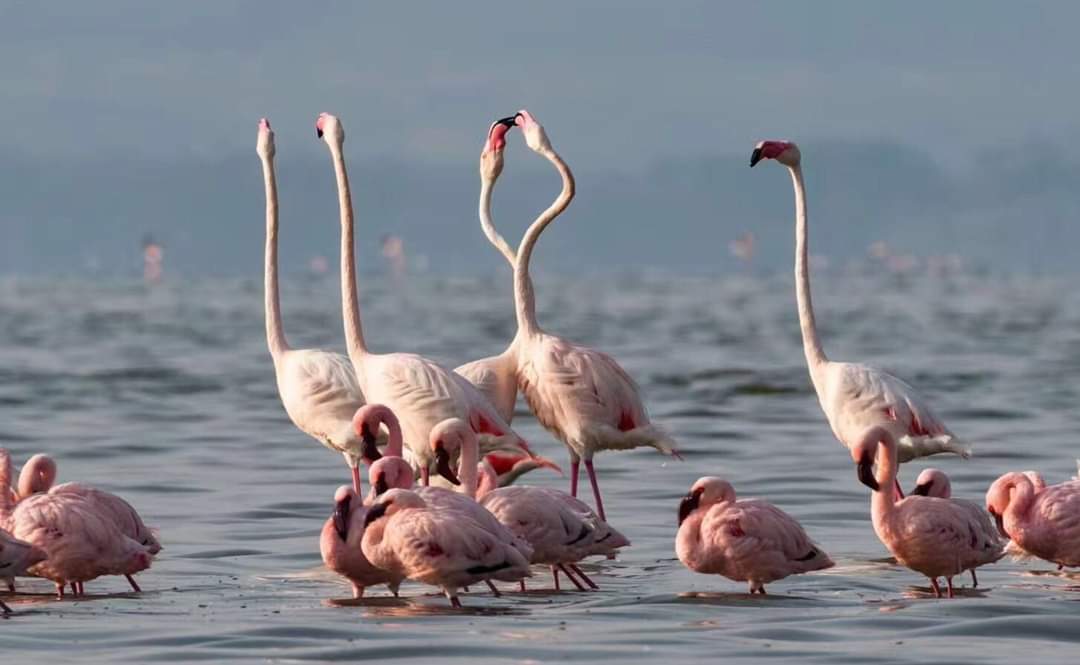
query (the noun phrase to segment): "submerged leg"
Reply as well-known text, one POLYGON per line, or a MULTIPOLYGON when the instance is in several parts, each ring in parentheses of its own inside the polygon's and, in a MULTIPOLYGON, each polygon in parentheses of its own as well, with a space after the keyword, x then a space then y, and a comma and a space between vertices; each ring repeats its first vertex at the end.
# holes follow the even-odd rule
POLYGON ((971 576, 972 578, 973 588, 977 588, 978 586, 978 582, 975 569, 974 568, 970 570, 971 576))
POLYGON ((553 565, 551 567, 551 572, 553 576, 554 590, 560 591, 559 570, 557 566, 553 565))
POLYGON ((572 455, 571 460, 571 471, 570 475, 571 489, 571 496, 576 498, 577 494, 578 484, 580 469, 580 458, 575 455, 572 455))
POLYGON ((494 595, 496 597, 501 597, 502 595, 501 593, 491 580, 485 580, 487 585, 494 595))
POLYGON ((562 571, 571 582, 576 586, 578 590, 585 591, 586 587, 578 580, 576 578, 568 567, 564 564, 559 563, 561 564, 557 564, 558 569, 562 571))
POLYGON ((574 572, 590 587, 594 590, 598 590, 599 588, 597 584, 590 579, 580 567, 576 564, 568 564, 569 568, 574 572))
POLYGON ((585 459, 585 467, 591 483, 594 495, 597 511, 601 519, 606 521, 606 518, 602 502, 601 494, 599 489, 593 462, 591 459, 585 459))
POLYGON ((456 590, 444 589, 444 593, 450 601, 452 607, 458 609, 462 608, 462 605, 457 595, 456 590))
POLYGON ((7 615, 11 614, 12 612, 11 608, 0 600, 0 613, 7 615))
POLYGON ((941 599, 942 594, 937 578, 930 578, 931 587, 934 592, 936 597, 941 599))
POLYGON ((136 592, 141 593, 141 589, 132 576, 128 574, 124 575, 132 588, 136 592))
POLYGON ((948 598, 955 598, 953 583, 953 578, 950 576, 946 577, 948 598))

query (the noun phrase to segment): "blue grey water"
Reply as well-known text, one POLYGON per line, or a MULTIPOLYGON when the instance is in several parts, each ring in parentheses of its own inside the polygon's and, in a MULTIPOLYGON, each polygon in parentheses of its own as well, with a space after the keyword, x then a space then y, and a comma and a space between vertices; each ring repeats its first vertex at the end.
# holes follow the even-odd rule
MULTIPOLYGON (((145 592, 132 595, 119 577, 90 582, 86 600, 54 601, 47 581, 26 580, 10 620, 0 621, 0 648, 6 660, 84 662, 311 662, 374 658, 399 661, 533 662, 618 660, 625 662, 774 659, 824 663, 857 662, 1074 662, 1080 631, 1080 577, 1043 563, 1004 561, 981 572, 981 586, 952 601, 931 599, 924 578, 890 563, 870 524, 868 490, 858 484, 847 453, 831 436, 803 367, 790 276, 681 277, 661 274, 626 274, 583 278, 539 278, 540 320, 553 331, 611 352, 640 383, 652 415, 681 441, 685 462, 668 460, 650 450, 605 454, 597 458, 611 521, 634 541, 618 560, 587 565, 601 591, 464 596, 466 612, 454 612, 428 588, 407 584, 399 602, 379 590, 360 603, 320 564, 317 539, 335 488, 349 479, 341 459, 292 428, 280 405, 264 339, 260 280, 174 281, 151 287, 136 283, 0 279, 0 442, 18 461, 43 450, 59 458, 61 479, 87 481, 127 496, 160 531, 165 549, 151 570, 138 576, 145 592), (836 569, 773 583, 766 597, 748 597, 743 584, 687 572, 673 556, 677 503, 695 477, 725 475, 743 496, 764 496, 796 516, 838 563, 836 569)), ((976 446, 972 460, 942 457, 904 467, 904 484, 931 462, 952 475, 956 495, 978 501, 998 473, 1037 468, 1054 483, 1074 474, 1080 434, 1080 296, 1070 280, 1026 277, 895 275, 864 271, 821 276, 813 285, 827 351, 833 358, 872 361, 901 375, 929 395, 951 428, 976 446)), ((402 284, 366 276, 361 285, 366 332, 375 349, 419 351, 452 365, 499 351, 514 331, 507 274, 470 278, 415 277, 402 284)), ((334 279, 294 279, 283 284, 284 324, 293 345, 342 348, 338 293, 334 279)), ((533 421, 522 402, 515 424, 539 451, 565 463, 565 450, 533 421)), ((537 472, 527 482, 565 487, 567 479, 537 472)))

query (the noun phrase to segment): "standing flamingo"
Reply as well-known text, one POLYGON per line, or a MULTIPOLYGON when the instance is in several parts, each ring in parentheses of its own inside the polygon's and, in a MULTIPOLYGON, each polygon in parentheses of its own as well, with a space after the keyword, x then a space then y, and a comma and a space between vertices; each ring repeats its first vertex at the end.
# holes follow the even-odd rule
MULTIPOLYGON (((812 382, 823 410, 835 436, 850 449, 861 440, 867 430, 873 427, 885 427, 896 440, 898 447, 898 462, 903 463, 915 458, 948 452, 967 457, 970 453, 934 413, 925 399, 905 382, 877 368, 862 364, 830 361, 825 354, 817 331, 811 299, 809 276, 807 214, 806 197, 801 166, 801 154, 795 143, 783 141, 762 141, 755 147, 750 160, 751 168, 763 159, 774 159, 789 170, 794 188, 796 207, 796 247, 795 264, 796 296, 804 351, 812 382)), ((865 482, 872 477, 870 467, 859 460, 860 479, 865 482)), ((903 496, 897 484, 897 495, 903 496)))
POLYGON ((276 152, 273 132, 268 121, 264 118, 259 121, 257 151, 263 166, 266 202, 265 289, 265 322, 268 346, 273 360, 279 394, 286 412, 296 427, 330 449, 342 454, 351 471, 354 489, 360 494, 361 441, 352 428, 352 415, 366 402, 349 359, 339 354, 316 349, 290 349, 285 336, 280 309, 277 257, 278 235, 278 201, 274 160, 276 152))
MULTIPOLYGON (((47 555, 43 550, 21 540, 15 538, 0 528, 0 576, 9 580, 13 580, 15 576, 27 575, 27 569, 45 560, 47 555)), ((11 609, 0 600, 0 612, 10 615, 11 609)), ((13 582, 9 582, 10 590, 14 591, 13 582)))
POLYGON ((518 448, 531 454, 526 443, 515 433, 484 396, 464 378, 417 354, 401 353, 376 354, 369 351, 364 338, 360 316, 355 272, 353 211, 347 173, 343 156, 344 131, 337 117, 323 112, 316 122, 316 135, 324 140, 329 149, 337 183, 341 224, 341 271, 344 327, 348 353, 363 393, 369 401, 387 405, 401 421, 405 440, 419 462, 422 481, 427 485, 432 455, 428 442, 432 427, 448 418, 459 417, 477 432, 494 437, 493 447, 518 448))
POLYGON ((1059 568, 1080 566, 1080 481, 1072 480, 1059 484, 1039 488, 1026 473, 1010 472, 998 478, 990 487, 986 496, 987 509, 994 516, 1001 534, 1011 539, 1024 554, 1037 557, 1058 564, 1059 568))
POLYGON ((899 463, 898 445, 891 428, 879 425, 869 428, 851 449, 852 458, 862 467, 877 462, 876 474, 860 473, 861 481, 873 490, 871 503, 872 519, 875 532, 899 563, 928 577, 935 595, 940 598, 942 594, 937 578, 944 575, 948 586, 948 597, 954 598, 953 577, 961 572, 997 561, 1004 555, 1004 543, 998 534, 984 528, 985 519, 959 501, 918 495, 896 500, 895 493, 899 463))
POLYGON ((376 567, 367 560, 362 551, 362 544, 367 508, 351 486, 340 486, 334 496, 335 505, 333 514, 325 523, 320 536, 320 553, 327 567, 350 581, 353 589, 353 597, 358 599, 364 596, 366 587, 385 583, 396 598, 402 578, 376 567))
MULTIPOLYGON (((516 352, 518 385, 538 420, 568 447, 571 461, 571 495, 576 497, 580 463, 583 458, 592 487, 597 510, 602 520, 606 517, 593 462, 594 454, 601 450, 625 450, 647 445, 672 456, 678 456, 675 444, 662 430, 651 423, 634 382, 613 358, 596 350, 575 344, 541 329, 536 319, 535 300, 529 269, 532 252, 542 231, 567 208, 575 193, 574 178, 568 166, 553 149, 543 127, 523 109, 513 117, 514 124, 522 129, 528 147, 553 163, 562 178, 563 187, 555 202, 536 219, 525 232, 516 255, 514 275, 515 302, 518 331, 511 346, 516 352)), ((505 132, 502 128, 509 119, 494 124, 487 140, 493 151, 505 132)), ((507 258, 506 243, 491 240, 507 258)), ((494 232, 489 220, 484 229, 491 238, 494 232)))
MULTIPOLYGON (((949 478, 944 472, 934 468, 927 468, 922 471, 916 481, 916 485, 910 494, 947 499, 951 499, 951 483, 949 478)), ((974 522, 978 524, 987 540, 996 537, 997 530, 988 512, 979 504, 965 500, 953 499, 953 503, 968 510, 974 522)), ((975 569, 970 569, 973 587, 979 587, 975 569)))
POLYGON ((697 480, 679 506, 679 527, 676 538, 676 554, 685 567, 700 573, 722 575, 732 580, 749 582, 749 593, 766 593, 764 585, 791 575, 829 568, 835 565, 829 556, 812 542, 798 521, 772 504, 758 499, 736 500, 735 490, 728 482, 716 477, 704 477, 697 480))

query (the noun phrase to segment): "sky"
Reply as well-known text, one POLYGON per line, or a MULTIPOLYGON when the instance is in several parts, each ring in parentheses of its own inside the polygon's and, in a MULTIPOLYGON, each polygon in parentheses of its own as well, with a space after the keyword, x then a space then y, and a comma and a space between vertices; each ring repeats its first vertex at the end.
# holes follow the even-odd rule
MULTIPOLYGON (((878 237, 920 255, 955 253, 1008 268, 1068 268, 1078 208, 1072 196, 1080 169, 1073 147, 1080 138, 1080 51, 1075 36, 1080 4, 1063 2, 623 2, 229 2, 153 3, 101 0, 91 3, 5 2, 0 8, 0 153, 0 274, 133 269, 142 234, 152 233, 166 244, 167 263, 182 273, 244 274, 259 270, 262 209, 260 170, 253 150, 257 118, 267 115, 276 129, 285 225, 306 222, 283 230, 284 269, 300 269, 312 255, 335 252, 334 200, 326 152, 312 133, 318 111, 336 112, 347 129, 346 153, 357 175, 360 255, 373 254, 378 234, 397 233, 435 268, 460 271, 499 265, 475 224, 476 159, 489 122, 523 107, 532 110, 578 175, 579 195, 565 221, 545 236, 550 266, 697 268, 730 266, 727 240, 749 229, 759 236, 763 265, 781 266, 790 254, 790 188, 782 172, 745 168, 749 152, 759 138, 795 138, 803 148, 820 253, 840 258, 859 254, 878 237)), ((513 136, 495 210, 512 237, 557 193, 558 179, 513 136)))

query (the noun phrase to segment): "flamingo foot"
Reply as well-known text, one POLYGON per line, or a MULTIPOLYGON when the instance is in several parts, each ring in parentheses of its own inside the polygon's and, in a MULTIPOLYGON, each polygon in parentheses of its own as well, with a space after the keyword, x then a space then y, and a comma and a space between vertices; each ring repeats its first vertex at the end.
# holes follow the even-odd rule
POLYGON ((0 613, 6 616, 12 614, 11 608, 2 601, 0 601, 0 613))
POLYGON ((590 587, 594 590, 598 590, 599 588, 597 584, 590 579, 580 567, 576 564, 568 564, 569 568, 574 572, 590 587))
POLYGON ((361 488, 361 479, 359 465, 351 466, 351 471, 353 487, 358 497, 362 497, 363 496, 361 488))
POLYGON ((975 569, 971 569, 970 571, 972 579, 973 587, 973 588, 977 588, 978 586, 978 581, 976 575, 975 569))
POLYGON ((452 608, 458 609, 462 609, 462 605, 459 598, 455 595, 449 597, 450 602, 452 608))
POLYGON ((572 497, 577 497, 578 484, 580 469, 580 459, 574 456, 571 460, 571 471, 570 475, 571 489, 570 493, 572 497))
POLYGON ((586 587, 574 576, 569 568, 564 564, 557 564, 558 567, 577 588, 580 591, 587 591, 586 587))
POLYGON ((124 575, 131 586, 133 590, 138 593, 141 593, 141 589, 132 576, 128 574, 124 575))
POLYGON ((502 597, 501 593, 491 580, 485 580, 485 582, 496 598, 502 597))
POLYGON ((601 495, 593 463, 591 459, 586 459, 584 463, 592 486, 597 512, 602 520, 606 521, 601 495))
POLYGON ((942 594, 937 578, 930 578, 931 587, 935 594, 935 598, 941 598, 942 594))

